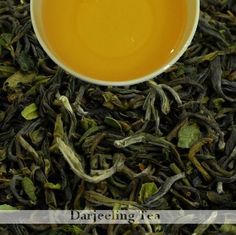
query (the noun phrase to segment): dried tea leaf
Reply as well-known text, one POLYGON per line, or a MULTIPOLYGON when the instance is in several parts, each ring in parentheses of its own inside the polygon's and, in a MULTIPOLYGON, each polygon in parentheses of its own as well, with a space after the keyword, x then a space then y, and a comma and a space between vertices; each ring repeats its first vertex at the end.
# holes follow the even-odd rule
POLYGON ((227 233, 232 234, 236 234, 236 226, 231 224, 225 224, 221 226, 220 229, 221 232, 225 233, 229 234, 227 233))
POLYGON ((25 74, 19 71, 17 72, 11 76, 4 82, 3 86, 3 90, 6 91, 10 88, 10 89, 15 90, 21 84, 28 84, 32 83, 33 80, 35 76, 35 73, 29 73, 25 74))
POLYGON ((183 148, 191 148, 191 146, 199 140, 201 136, 201 133, 199 128, 197 124, 195 123, 193 124, 186 124, 182 127, 180 129, 178 133, 178 147, 183 148))
POLYGON ((17 61, 19 65, 21 70, 25 72, 32 70, 33 70, 35 65, 33 60, 32 59, 30 55, 29 55, 24 51, 22 51, 17 58, 17 61))
POLYGON ((7 169, 5 164, 2 164, 0 161, 0 176, 3 180, 4 177, 2 176, 7 175, 7 169))
POLYGON ((153 203, 159 200, 168 193, 168 192, 171 188, 174 183, 179 180, 185 178, 185 173, 181 173, 167 178, 158 191, 144 201, 144 204, 151 207, 153 203))
POLYGON ((138 199, 140 203, 142 203, 147 199, 158 191, 158 189, 155 183, 153 182, 149 183, 147 183, 143 184, 139 193, 138 199))
POLYGON ((6 156, 6 149, 0 148, 0 161, 1 161, 5 160, 6 156))
POLYGON ((111 110, 115 110, 113 109, 118 108, 122 110, 126 110, 128 108, 128 104, 126 103, 122 103, 120 99, 119 100, 118 96, 108 91, 109 92, 103 92, 105 93, 101 96, 103 96, 105 103, 104 101, 103 106, 111 110))
POLYGON ((115 129, 122 130, 122 126, 121 125, 118 121, 111 117, 106 117, 104 121, 108 126, 115 128, 115 129))
POLYGON ((39 117, 38 110, 38 108, 36 104, 34 103, 31 104, 25 107, 23 111, 22 110, 21 114, 26 120, 33 120, 39 117))
POLYGON ((37 129, 39 130, 36 130, 32 132, 29 133, 29 137, 30 137, 32 143, 37 145, 37 144, 41 143, 44 138, 43 131, 41 129, 37 129))
POLYGON ((63 228, 63 232, 66 232, 66 234, 79 235, 83 234, 84 233, 82 229, 79 227, 81 225, 64 225, 63 228))
POLYGON ((81 122, 81 124, 82 128, 86 131, 91 128, 97 126, 97 124, 95 120, 91 118, 82 117, 81 122))
POLYGON ((60 138, 56 138, 56 141, 58 149, 59 149, 63 156, 70 166, 73 172, 79 177, 83 179, 88 182, 96 184, 110 177, 122 168, 124 164, 125 160, 123 155, 122 154, 118 154, 113 166, 108 169, 104 170, 100 170, 97 175, 92 176, 87 174, 86 173, 83 167, 80 159, 81 157, 76 153, 75 153, 73 149, 68 145, 60 138))
POLYGON ((44 164, 45 168, 44 171, 46 177, 47 175, 47 178, 49 174, 51 169, 51 161, 47 159, 44 159, 44 164))
POLYGON ((47 182, 44 184, 44 188, 46 188, 54 190, 60 190, 61 188, 61 184, 57 183, 56 184, 49 182, 47 182))
POLYGON ((56 106, 57 105, 60 106, 68 112, 70 119, 70 127, 68 135, 69 140, 72 135, 75 136, 76 134, 75 135, 76 129, 75 131, 77 124, 77 119, 72 107, 68 98, 69 97, 64 96, 60 96, 58 93, 57 98, 54 102, 56 106))
POLYGON ((13 35, 10 33, 2 33, 0 36, 0 45, 4 48, 10 51, 12 56, 14 55, 14 50, 11 44, 11 42, 13 35))
POLYGON ((17 210, 17 208, 7 204, 3 204, 1 205, 0 206, 0 211, 3 210, 17 210))
POLYGON ((221 109, 223 104, 223 103, 226 101, 222 98, 217 98, 213 100, 213 103, 215 107, 219 112, 220 110, 221 109))
POLYGON ((4 74, 4 75, 7 74, 13 74, 17 72, 16 68, 12 66, 4 65, 5 64, 1 65, 0 66, 0 72, 4 74))
POLYGON ((56 118, 54 130, 53 134, 54 138, 59 137, 63 139, 64 139, 64 135, 65 136, 63 124, 61 114, 58 114, 56 118))
POLYGON ((34 185, 34 184, 30 178, 26 177, 24 177, 22 181, 22 186, 24 191, 33 202, 34 202, 38 199, 37 198, 35 193, 36 189, 34 185))

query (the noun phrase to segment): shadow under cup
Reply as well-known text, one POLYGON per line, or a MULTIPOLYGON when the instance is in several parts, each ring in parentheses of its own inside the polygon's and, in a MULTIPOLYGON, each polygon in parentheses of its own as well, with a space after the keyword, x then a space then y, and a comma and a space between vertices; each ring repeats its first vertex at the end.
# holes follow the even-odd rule
MULTIPOLYGON (((45 51, 53 61, 66 71, 76 77, 84 81, 100 85, 119 86, 123 86, 135 84, 151 79, 162 73, 175 63, 183 54, 186 50, 190 44, 192 40, 196 30, 199 18, 200 6, 200 0, 186 0, 186 18, 185 27, 182 33, 178 43, 169 58, 160 65, 155 66, 151 69, 138 74, 127 74, 127 78, 123 79, 119 79, 119 63, 118 59, 117 68, 118 72, 113 75, 118 77, 115 79, 109 79, 114 76, 104 76, 104 80, 101 76, 96 76, 96 71, 94 72, 92 67, 93 65, 90 66, 91 73, 87 73, 81 70, 75 68, 66 63, 63 56, 61 56, 53 50, 53 44, 49 44, 45 34, 44 23, 45 23, 42 19, 42 11, 44 2, 49 0, 31 0, 31 17, 34 30, 39 42, 45 51)), ((106 70, 110 68, 112 69, 113 64, 109 65, 110 60, 107 60, 107 66, 106 70)), ((95 67, 99 61, 97 61, 91 57, 90 61, 92 61, 95 67)), ((125 63, 125 58, 121 58, 121 62, 125 63)), ((55 28, 60 31, 60 24, 55 28)), ((80 0, 70 0, 71 2, 80 0)), ((162 40, 165 41, 164 35, 162 40)), ((114 62, 114 69, 116 65, 114 62)), ((103 0, 104 2, 107 1, 109 0, 103 0)), ((158 53, 154 52, 157 56, 158 53)), ((138 65, 142 67, 142 64, 138 65)), ((142 1, 147 1, 145 0, 139 0, 142 1)), ((83 58, 81 60, 83 63, 83 58)), ((80 47, 83 49, 83 46, 80 47)), ((127 0, 132 1, 134 0, 127 0)), ((169 0, 162 0, 167 1, 169 0)))

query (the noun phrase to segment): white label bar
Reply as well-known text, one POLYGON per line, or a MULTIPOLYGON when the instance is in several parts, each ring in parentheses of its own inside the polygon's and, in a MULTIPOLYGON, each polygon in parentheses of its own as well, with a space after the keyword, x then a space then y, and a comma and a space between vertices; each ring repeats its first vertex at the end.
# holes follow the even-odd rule
POLYGON ((118 211, 110 210, 0 210, 0 224, 149 224, 219 224, 236 224, 236 210, 145 210, 116 210, 118 211))

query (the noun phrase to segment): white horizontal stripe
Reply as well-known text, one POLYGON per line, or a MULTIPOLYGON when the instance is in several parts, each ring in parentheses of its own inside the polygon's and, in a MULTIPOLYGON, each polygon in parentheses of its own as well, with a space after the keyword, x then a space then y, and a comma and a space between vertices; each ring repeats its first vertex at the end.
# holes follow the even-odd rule
POLYGON ((133 223, 148 224, 146 223, 155 224, 236 224, 236 210, 149 210, 145 211, 133 210, 121 210, 117 211, 107 210, 0 210, 0 224, 129 224, 133 223))

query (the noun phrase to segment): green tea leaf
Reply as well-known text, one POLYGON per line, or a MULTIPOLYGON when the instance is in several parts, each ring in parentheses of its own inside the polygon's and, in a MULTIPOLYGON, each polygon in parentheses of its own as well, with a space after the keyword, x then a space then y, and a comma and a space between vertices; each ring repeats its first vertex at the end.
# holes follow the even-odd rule
POLYGON ((6 157, 6 149, 2 148, 0 148, 0 161, 3 161, 6 157))
POLYGON ((2 65, 0 65, 0 72, 4 73, 5 74, 13 74, 17 72, 16 68, 12 66, 2 65))
POLYGON ((11 90, 15 90, 21 84, 28 84, 32 83, 33 80, 35 76, 35 73, 33 73, 25 74, 19 71, 15 73, 7 79, 6 80, 3 85, 3 90, 6 91, 10 88, 11 90))
POLYGON ((105 103, 104 101, 103 106, 111 110, 115 110, 113 109, 118 108, 122 110, 126 110, 128 108, 128 104, 126 103, 122 103, 120 99, 119 100, 118 96, 108 91, 109 92, 103 92, 105 93, 101 96, 103 96, 105 103))
POLYGON ((5 48, 11 51, 14 49, 11 47, 11 45, 12 36, 14 36, 10 33, 2 33, 0 36, 0 45, 5 48))
POLYGON ((97 124, 95 120, 91 118, 82 117, 81 121, 81 125, 84 130, 86 131, 92 127, 98 126, 97 125, 97 124))
POLYGON ((139 193, 138 200, 140 200, 138 201, 142 203, 147 199, 158 191, 158 189, 155 183, 151 182, 152 183, 147 183, 143 184, 139 193))
POLYGON ((22 71, 26 72, 31 70, 34 69, 34 62, 31 57, 30 55, 29 57, 29 55, 24 52, 26 51, 22 51, 18 57, 17 56, 17 61, 22 71))
POLYGON ((231 224, 225 224, 220 227, 220 231, 224 233, 236 234, 236 226, 231 224))
POLYGON ((31 120, 35 119, 39 117, 37 105, 34 103, 31 104, 25 107, 23 111, 22 110, 21 114, 26 120, 31 120))
POLYGON ((183 148, 191 148, 191 146, 199 140, 201 136, 201 133, 199 128, 197 124, 193 123, 195 124, 186 124, 179 130, 178 135, 178 147, 183 148))
POLYGON ((0 205, 0 210, 17 210, 17 208, 7 204, 4 204, 0 205))
POLYGON ((44 187, 49 189, 56 190, 60 190, 61 189, 61 185, 59 183, 55 184, 54 184, 50 182, 46 182, 44 185, 44 187))
POLYGON ((42 142, 40 141, 42 141, 44 137, 43 135, 43 131, 41 129, 37 129, 39 130, 36 130, 32 132, 29 133, 29 138, 30 136, 31 142, 34 144, 38 144, 42 142))
POLYGON ((33 183, 30 178, 26 177, 24 177, 22 181, 22 186, 24 191, 30 199, 34 202, 37 200, 36 194, 35 193, 36 189, 33 183))
POLYGON ((65 136, 63 124, 61 114, 58 114, 56 118, 54 129, 54 133, 53 134, 54 138, 59 137, 63 139, 64 139, 65 136))
POLYGON ((223 104, 223 103, 226 101, 222 98, 217 98, 213 100, 213 103, 215 107, 219 112, 220 110, 221 109, 223 104))
POLYGON ((79 226, 80 225, 64 225, 63 230, 64 232, 68 232, 69 234, 76 235, 80 235, 84 232, 83 231, 79 226))
POLYGON ((106 117, 104 121, 107 125, 119 130, 122 130, 122 126, 121 125, 118 121, 111 117, 106 117))

